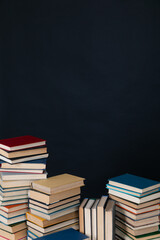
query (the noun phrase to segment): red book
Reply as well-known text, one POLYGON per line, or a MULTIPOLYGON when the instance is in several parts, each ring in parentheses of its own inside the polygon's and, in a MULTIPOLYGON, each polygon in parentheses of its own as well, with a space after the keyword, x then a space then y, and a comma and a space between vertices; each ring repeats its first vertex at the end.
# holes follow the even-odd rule
POLYGON ((41 146, 46 144, 46 140, 36 137, 28 135, 24 136, 17 137, 5 139, 0 140, 0 148, 4 149, 8 151, 13 151, 23 149, 34 147, 41 146))

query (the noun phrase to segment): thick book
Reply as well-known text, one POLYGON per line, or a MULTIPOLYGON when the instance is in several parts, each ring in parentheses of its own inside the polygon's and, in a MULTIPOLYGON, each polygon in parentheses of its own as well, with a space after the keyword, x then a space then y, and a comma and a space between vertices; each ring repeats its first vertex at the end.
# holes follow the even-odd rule
POLYGON ((0 190, 0 201, 4 196, 4 198, 7 197, 15 196, 22 195, 26 195, 24 194, 28 195, 28 190, 30 189, 25 189, 23 190, 22 188, 21 190, 17 190, 3 191, 0 190))
POLYGON ((107 203, 108 197, 109 196, 102 196, 100 199, 100 200, 97 207, 97 230, 98 228, 97 235, 97 240, 104 240, 105 238, 105 210, 104 212, 107 203))
POLYGON ((2 160, 6 162, 11 164, 15 164, 25 162, 29 162, 34 160, 45 159, 43 158, 48 158, 49 154, 47 153, 43 153, 45 154, 32 155, 28 156, 20 157, 11 158, 11 159, 4 156, 0 155, 0 160, 2 160))
POLYGON ((35 173, 13 173, 5 172, 1 172, 0 174, 0 178, 4 181, 19 180, 30 180, 45 179, 47 178, 47 172, 42 173, 38 173, 34 174, 35 173))
POLYGON ((31 186, 32 180, 20 180, 22 181, 17 180, 13 181, 14 180, 5 181, 1 179, 1 174, 0 177, 0 184, 1 188, 8 190, 6 189, 17 188, 22 188, 20 187, 30 188, 31 186))
POLYGON ((109 199, 106 206, 105 211, 105 240, 114 240, 115 238, 115 201, 110 199, 109 199))
POLYGON ((119 197, 115 196, 111 194, 110 193, 109 197, 117 202, 119 202, 133 208, 137 210, 139 209, 139 210, 144 208, 149 207, 156 204, 160 204, 160 200, 159 198, 157 199, 152 200, 144 203, 138 204, 132 202, 125 199, 123 199, 119 197))
POLYGON ((64 199, 80 194, 81 190, 80 192, 80 187, 77 188, 74 188, 70 190, 62 191, 64 192, 58 192, 60 193, 50 195, 42 193, 38 191, 32 190, 34 189, 30 190, 29 191, 29 198, 42 202, 46 204, 48 204, 48 205, 61 200, 64 199))
POLYGON ((92 217, 91 213, 91 209, 95 201, 95 199, 89 199, 85 207, 84 208, 84 215, 85 221, 84 219, 85 225, 85 234, 91 238, 92 232, 91 227, 92 229, 91 215, 92 217))
POLYGON ((63 174, 62 174, 48 178, 45 180, 38 181, 34 181, 32 184, 33 188, 34 189, 41 192, 48 194, 53 194, 68 190, 73 188, 78 187, 84 186, 84 180, 86 179, 69 174, 65 174, 67 173, 63 174))
POLYGON ((41 227, 36 224, 29 221, 27 221, 28 228, 29 227, 30 227, 38 231, 43 234, 49 234, 54 231, 59 230, 59 229, 64 227, 69 226, 72 224, 73 224, 77 223, 78 225, 78 218, 75 218, 73 219, 61 222, 57 224, 55 224, 51 226, 44 228, 41 227))
POLYGON ((4 161, 1 165, 1 168, 11 169, 15 168, 20 169, 45 169, 46 167, 46 165, 47 159, 40 159, 36 160, 29 161, 22 163, 12 164, 5 162, 4 161))
POLYGON ((85 232, 85 228, 84 215, 84 208, 88 201, 88 198, 84 198, 79 207, 79 228, 81 233, 84 233, 85 232))
POLYGON ((1 222, 0 223, 0 229, 2 229, 10 233, 15 233, 20 231, 24 229, 27 229, 26 221, 22 221, 22 222, 15 223, 10 225, 5 224, 1 222))
POLYGON ((12 159, 13 158, 23 157, 28 156, 42 154, 47 153, 47 147, 45 146, 43 147, 39 147, 22 150, 14 151, 8 151, 1 149, 0 150, 0 155, 4 156, 4 157, 12 159))
POLYGON ((122 188, 123 188, 140 193, 145 193, 143 192, 149 191, 156 188, 160 188, 160 182, 146 178, 130 174, 127 173, 116 177, 114 177, 109 179, 109 184, 122 188))
POLYGON ((5 206, 18 204, 27 203, 28 201, 28 197, 26 198, 19 199, 9 200, 3 201, 2 199, 0 202, 0 206, 5 206))
POLYGON ((92 234, 91 233, 92 239, 93 240, 97 240, 97 208, 99 201, 99 199, 96 199, 94 204, 93 205, 91 209, 91 224, 92 224, 91 228, 92 234))
POLYGON ((20 210, 8 213, 7 213, 2 210, 0 210, 0 216, 4 217, 9 219, 12 218, 16 217, 20 215, 26 214, 26 213, 28 210, 28 208, 24 208, 26 209, 20 209, 20 210))
POLYGON ((4 230, 0 229, 0 237, 2 237, 6 239, 13 240, 19 240, 24 238, 27 237, 27 229, 24 229, 18 232, 14 233, 10 233, 4 230))
POLYGON ((0 206, 0 210, 1 210, 7 213, 10 213, 24 209, 27 209, 28 208, 28 204, 26 203, 22 204, 18 204, 6 206, 0 206))
POLYGON ((16 223, 21 222, 26 220, 26 214, 24 214, 10 218, 7 218, 1 215, 0 216, 0 222, 1 222, 8 225, 16 223))
POLYGON ((31 204, 38 207, 43 208, 44 211, 49 211, 49 210, 63 205, 69 203, 80 199, 80 195, 75 195, 77 196, 74 196, 64 199, 61 200, 48 205, 38 201, 31 199, 29 199, 29 205, 31 204))
POLYGON ((53 240, 51 239, 58 240, 79 240, 90 239, 87 236, 77 231, 72 228, 69 229, 61 231, 39 238, 39 240, 53 240))
POLYGON ((58 224, 62 222, 70 220, 78 217, 78 211, 69 213, 60 217, 58 217, 50 221, 47 220, 43 218, 36 215, 32 214, 29 212, 26 213, 26 216, 27 220, 33 223, 34 223, 42 228, 45 228, 53 225, 58 224))
POLYGON ((13 151, 21 149, 29 148, 39 146, 45 145, 46 144, 46 140, 36 137, 29 135, 24 135, 26 136, 13 137, 15 138, 1 139, 0 142, 0 148, 4 149, 8 151, 13 151))

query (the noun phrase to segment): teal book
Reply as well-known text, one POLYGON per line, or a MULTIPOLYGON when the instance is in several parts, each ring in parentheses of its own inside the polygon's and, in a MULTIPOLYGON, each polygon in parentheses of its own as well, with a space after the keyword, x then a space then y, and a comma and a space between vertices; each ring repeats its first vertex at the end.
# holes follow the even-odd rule
POLYGON ((90 239, 85 235, 83 234, 78 231, 73 229, 74 228, 71 228, 61 231, 50 234, 39 238, 35 238, 35 239, 42 240, 79 240, 90 239))
POLYGON ((110 185, 126 189, 132 191, 140 193, 144 193, 151 190, 158 188, 160 188, 160 182, 158 181, 153 180, 146 178, 134 175, 127 173, 119 176, 115 177, 109 179, 109 183, 110 185))

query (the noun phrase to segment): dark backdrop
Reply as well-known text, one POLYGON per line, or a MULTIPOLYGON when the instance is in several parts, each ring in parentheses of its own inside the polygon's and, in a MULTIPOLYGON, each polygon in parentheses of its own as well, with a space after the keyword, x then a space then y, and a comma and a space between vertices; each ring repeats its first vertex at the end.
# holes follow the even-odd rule
POLYGON ((90 1, 84 0, 40 0, 36 1, 22 0, 0 0, 0 104, 0 138, 6 138, 29 134, 46 139, 49 155, 47 168, 49 176, 66 172, 86 178, 86 186, 83 190, 83 196, 96 197, 106 193, 105 186, 108 178, 127 172, 154 179, 159 181, 160 137, 160 0, 149 1, 143 0, 126 1, 122 0, 94 0, 90 1))

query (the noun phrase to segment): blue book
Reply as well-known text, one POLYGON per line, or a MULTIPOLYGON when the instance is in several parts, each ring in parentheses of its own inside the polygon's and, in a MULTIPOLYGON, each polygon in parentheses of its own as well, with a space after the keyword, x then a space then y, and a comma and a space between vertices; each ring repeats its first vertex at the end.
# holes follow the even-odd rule
POLYGON ((35 238, 35 239, 42 240, 81 240, 88 239, 90 238, 76 230, 72 229, 74 228, 71 228, 61 231, 50 234, 39 238, 35 238))
POLYGON ((126 189, 140 193, 142 193, 158 188, 160 188, 160 182, 146 178, 130 174, 127 173, 116 177, 114 177, 109 179, 109 184, 113 186, 119 187, 125 189, 126 189))

